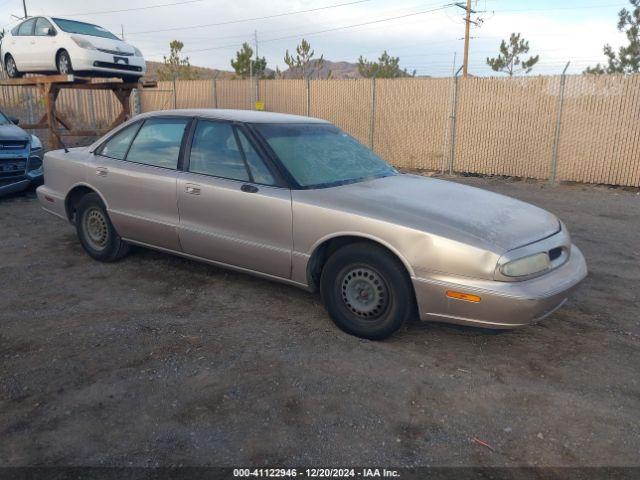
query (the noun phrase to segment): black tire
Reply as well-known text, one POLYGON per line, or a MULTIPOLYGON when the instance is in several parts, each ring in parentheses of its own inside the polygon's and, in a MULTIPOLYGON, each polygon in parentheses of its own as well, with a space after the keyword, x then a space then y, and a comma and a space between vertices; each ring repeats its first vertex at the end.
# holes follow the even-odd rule
POLYGON ((320 283, 321 296, 332 319, 342 330, 359 337, 375 340, 387 338, 402 326, 415 312, 415 299, 413 289, 406 270, 400 261, 383 248, 367 242, 357 242, 341 248, 331 255, 323 268, 320 283))
POLYGON ((19 78, 23 76, 23 73, 19 72, 15 63, 15 61, 12 55, 8 54, 5 59, 5 70, 9 78, 19 78))
POLYGON ((74 74, 72 63, 69 54, 66 50, 62 50, 57 54, 56 61, 56 66, 59 74, 65 74, 70 74, 68 75, 74 74))
POLYGON ((129 250, 129 245, 121 239, 111 222, 101 199, 96 193, 88 193, 80 199, 76 207, 75 216, 75 223, 78 236, 84 250, 94 259, 103 262, 114 262, 125 256, 129 250))

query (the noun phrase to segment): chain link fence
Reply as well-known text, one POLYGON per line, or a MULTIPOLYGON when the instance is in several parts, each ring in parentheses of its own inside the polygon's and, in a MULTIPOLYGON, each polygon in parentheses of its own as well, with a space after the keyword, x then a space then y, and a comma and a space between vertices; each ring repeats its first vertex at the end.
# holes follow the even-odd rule
MULTIPOLYGON (((178 108, 208 108, 253 109, 259 106, 269 111, 321 117, 335 123, 397 167, 438 171, 510 176, 640 187, 640 75, 504 77, 503 78, 440 78, 289 80, 206 80, 159 82, 157 89, 140 89, 134 97, 133 111, 140 112, 178 108)), ((118 112, 116 101, 109 92, 65 91, 57 107, 68 117, 89 129, 107 126, 118 112)), ((16 115, 24 122, 34 123, 43 114, 43 104, 34 88, 0 86, 1 107, 7 113, 16 115)))

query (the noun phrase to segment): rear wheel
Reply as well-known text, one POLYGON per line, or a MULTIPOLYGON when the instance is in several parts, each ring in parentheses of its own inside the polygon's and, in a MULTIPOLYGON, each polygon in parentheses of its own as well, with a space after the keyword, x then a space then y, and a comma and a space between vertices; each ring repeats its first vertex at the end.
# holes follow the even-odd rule
POLYGON ((107 213, 103 203, 98 195, 94 193, 89 193, 80 199, 76 207, 75 221, 78 236, 83 247, 90 256, 98 261, 109 262, 117 261, 128 253, 129 245, 121 239, 112 224, 107 213))
POLYGON ((69 54, 66 50, 63 50, 58 53, 56 60, 56 64, 58 72, 65 75, 74 73, 71 61, 69 54))
POLYGON ((18 71, 15 61, 12 55, 8 54, 6 57, 5 62, 5 70, 7 74, 10 78, 17 78, 22 77, 22 73, 18 71))
POLYGON ((340 328, 357 336, 370 339, 383 339, 393 334, 416 311, 413 290, 405 269, 399 260, 381 247, 364 242, 347 245, 336 252, 328 260, 323 269, 320 283, 322 298, 331 317, 340 328))

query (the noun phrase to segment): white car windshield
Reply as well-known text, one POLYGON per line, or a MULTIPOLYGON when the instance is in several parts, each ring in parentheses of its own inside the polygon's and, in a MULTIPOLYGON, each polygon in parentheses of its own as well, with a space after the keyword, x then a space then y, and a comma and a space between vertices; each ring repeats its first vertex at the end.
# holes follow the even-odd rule
POLYGON ((111 39, 120 40, 118 37, 102 27, 87 23, 57 18, 53 18, 53 20, 60 29, 65 32, 74 34, 78 34, 111 39))
POLYGON ((394 169, 374 153, 337 127, 327 124, 255 124, 254 126, 266 141, 285 167, 301 187, 307 188, 333 186, 397 174, 394 169))

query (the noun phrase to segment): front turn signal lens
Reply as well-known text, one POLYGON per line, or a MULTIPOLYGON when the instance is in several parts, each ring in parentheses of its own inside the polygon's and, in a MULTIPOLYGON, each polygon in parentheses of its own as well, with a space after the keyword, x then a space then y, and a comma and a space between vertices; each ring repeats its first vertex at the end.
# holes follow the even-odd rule
POLYGON ((477 303, 481 301, 480 297, 476 295, 460 292, 449 290, 446 292, 446 296, 450 298, 472 302, 477 303))

